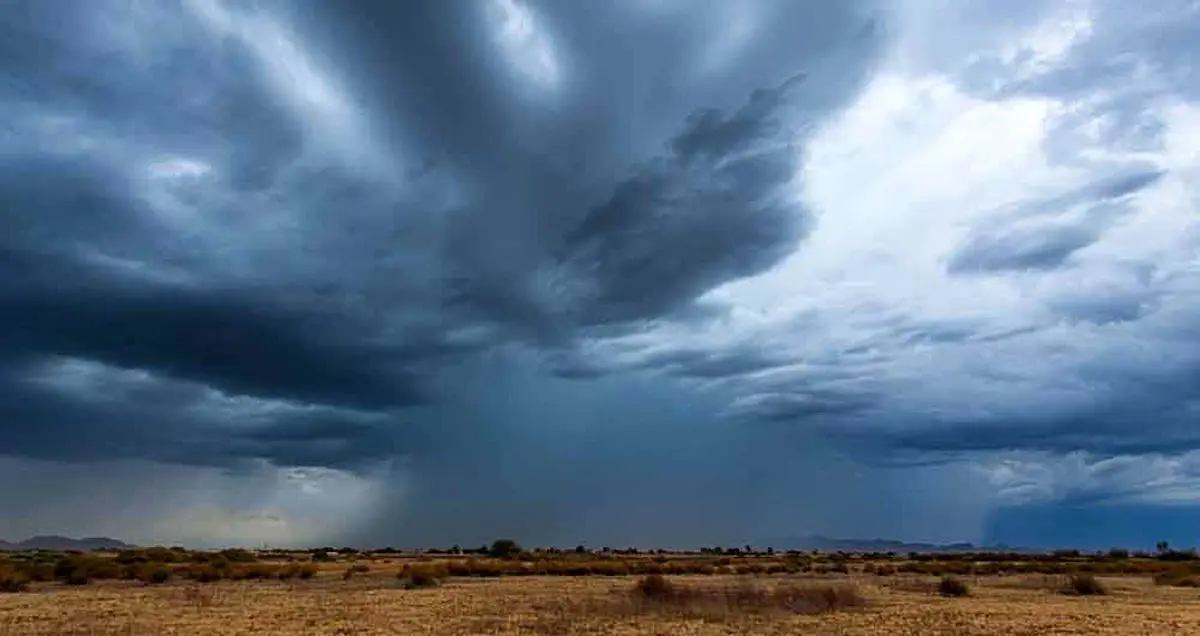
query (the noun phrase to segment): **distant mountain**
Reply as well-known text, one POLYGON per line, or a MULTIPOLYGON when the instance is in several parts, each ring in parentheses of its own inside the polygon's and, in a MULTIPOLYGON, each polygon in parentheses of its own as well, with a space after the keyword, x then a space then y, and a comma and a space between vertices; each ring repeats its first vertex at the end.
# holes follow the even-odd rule
POLYGON ((19 551, 40 549, 45 550, 70 550, 89 551, 129 549, 137 547, 115 539, 104 537, 87 537, 79 539, 53 535, 37 536, 18 542, 11 542, 0 540, 0 551, 19 551))
POLYGON ((862 552, 978 552, 1010 551, 1015 549, 1005 545, 987 546, 976 546, 971 543, 938 544, 918 542, 914 543, 882 539, 856 539, 832 538, 820 535, 811 535, 806 537, 794 537, 756 540, 753 545, 757 547, 772 547, 778 550, 808 550, 862 552))

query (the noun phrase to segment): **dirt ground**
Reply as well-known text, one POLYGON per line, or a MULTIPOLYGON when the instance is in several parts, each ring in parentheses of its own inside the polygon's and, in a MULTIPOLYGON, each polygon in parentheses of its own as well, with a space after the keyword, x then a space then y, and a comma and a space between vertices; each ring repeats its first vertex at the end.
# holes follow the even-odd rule
MULTIPOLYGON (((966 598, 945 598, 931 593, 931 578, 855 576, 844 580, 856 584, 867 602, 864 607, 814 615, 799 615, 783 611, 698 613, 631 609, 628 604, 634 577, 539 577, 449 580, 438 588, 405 590, 393 576, 380 571, 345 580, 326 572, 312 581, 226 581, 210 584, 175 582, 155 587, 121 581, 107 581, 77 588, 43 583, 24 593, 0 595, 0 636, 320 635, 371 636, 387 634, 458 635, 472 634, 773 635, 918 635, 922 636, 1107 634, 1200 635, 1200 590, 1154 586, 1148 578, 1118 577, 1102 579, 1110 590, 1106 596, 1083 597, 1060 594, 1044 576, 966 578, 972 593, 966 598)), ((677 577, 685 584, 717 580, 723 577, 677 577)), ((830 582, 828 578, 812 577, 813 584, 830 582)), ((758 579, 768 586, 779 577, 758 579)))

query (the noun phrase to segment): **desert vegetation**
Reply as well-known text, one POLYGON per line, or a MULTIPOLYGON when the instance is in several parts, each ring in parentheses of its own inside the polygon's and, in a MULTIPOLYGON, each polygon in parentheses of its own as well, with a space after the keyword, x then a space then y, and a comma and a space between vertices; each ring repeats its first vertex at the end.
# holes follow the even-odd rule
POLYGON ((1188 551, 1082 553, 1071 551, 1043 554, 976 552, 914 554, 781 551, 743 547, 685 551, 571 548, 528 549, 502 538, 486 546, 437 550, 362 550, 328 547, 309 550, 195 550, 156 547, 109 552, 16 551, 0 558, 0 636, 20 634, 363 634, 734 634, 928 634, 1145 633, 1200 634, 1200 558, 1188 551))

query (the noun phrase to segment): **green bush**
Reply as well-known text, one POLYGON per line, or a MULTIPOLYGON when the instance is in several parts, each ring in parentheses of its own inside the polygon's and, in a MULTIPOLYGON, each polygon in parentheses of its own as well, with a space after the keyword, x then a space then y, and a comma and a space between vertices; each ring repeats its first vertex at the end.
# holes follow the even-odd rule
POLYGON ((135 578, 140 581, 147 584, 161 584, 165 583, 171 579, 173 574, 172 570, 166 565, 162 563, 145 563, 137 567, 135 578))
POLYGON ((83 585, 93 579, 121 579, 125 574, 124 568, 113 559, 104 557, 85 555, 69 555, 59 559, 53 567, 52 574, 58 580, 74 585, 83 585))

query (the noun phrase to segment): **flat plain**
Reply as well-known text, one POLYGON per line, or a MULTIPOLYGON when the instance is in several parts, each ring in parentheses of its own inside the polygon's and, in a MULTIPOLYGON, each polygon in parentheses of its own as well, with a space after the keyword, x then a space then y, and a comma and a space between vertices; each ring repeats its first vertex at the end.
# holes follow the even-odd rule
POLYGON ((324 635, 367 636, 400 634, 457 635, 475 634, 740 635, 918 635, 923 636, 1109 634, 1200 635, 1200 590, 1187 583, 1168 585, 1148 575, 1126 573, 1096 577, 1103 592, 1092 595, 1070 593, 1067 574, 995 573, 954 577, 966 586, 962 597, 939 594, 940 576, 910 572, 875 573, 871 562, 854 562, 846 573, 821 571, 732 574, 677 574, 664 577, 678 594, 667 601, 647 597, 638 590, 646 575, 598 575, 444 576, 417 586, 405 574, 443 566, 437 559, 357 558, 352 562, 321 562, 310 579, 259 577, 201 582, 179 574, 160 584, 118 579, 68 583, 52 581, 32 582, 18 593, 0 594, 0 636, 324 635), (851 599, 817 606, 774 602, 776 590, 850 593, 851 599))

